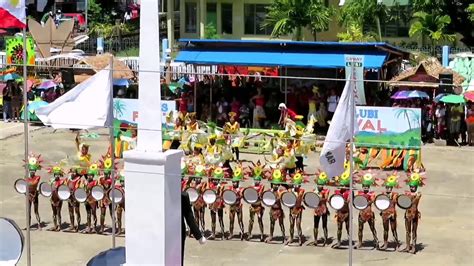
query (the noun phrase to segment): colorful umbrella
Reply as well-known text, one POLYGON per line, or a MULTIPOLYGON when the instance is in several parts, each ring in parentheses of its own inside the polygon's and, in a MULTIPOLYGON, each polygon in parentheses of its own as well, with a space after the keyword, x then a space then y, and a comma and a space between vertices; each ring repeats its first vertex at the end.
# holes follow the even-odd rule
POLYGON ((468 91, 463 94, 465 95, 463 95, 466 100, 474 102, 474 91, 468 91))
POLYGON ((411 92, 408 91, 399 91, 397 92, 390 98, 395 99, 406 99, 408 98, 408 94, 411 92))
POLYGON ((429 98, 429 95, 426 93, 422 91, 415 90, 410 92, 409 93, 407 97, 410 98, 429 98))
POLYGON ((46 89, 51 88, 56 86, 58 85, 51 80, 46 80, 44 81, 37 87, 35 88, 40 89, 46 89))
POLYGON ((113 85, 116 86, 122 86, 129 87, 129 83, 128 79, 113 79, 113 85))
POLYGON ((438 95, 434 98, 434 102, 436 102, 436 103, 440 101, 441 99, 442 98, 447 95, 449 94, 446 93, 442 93, 438 95))
MULTIPOLYGON (((28 104, 28 119, 31 121, 39 121, 38 117, 36 116, 35 111, 39 108, 48 105, 48 103, 44 101, 43 102, 40 98, 36 98, 36 99, 28 104)), ((21 117, 21 119, 24 119, 24 108, 22 108, 21 117)))
POLYGON ((451 95, 446 95, 439 100, 445 103, 456 104, 464 104, 465 102, 464 97, 460 95, 450 94, 451 95))
POLYGON ((4 81, 13 80, 20 79, 21 77, 21 76, 15 73, 9 73, 5 75, 4 74, 3 79, 4 81))

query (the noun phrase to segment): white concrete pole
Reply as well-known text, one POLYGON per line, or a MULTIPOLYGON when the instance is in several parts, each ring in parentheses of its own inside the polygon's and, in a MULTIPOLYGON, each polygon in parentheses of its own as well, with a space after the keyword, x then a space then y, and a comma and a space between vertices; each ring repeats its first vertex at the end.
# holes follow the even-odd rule
POLYGON ((199 20, 199 35, 201 39, 204 39, 205 37, 206 16, 206 1, 204 0, 199 0, 198 4, 199 20))
POLYGON ((137 148, 124 153, 125 186, 126 192, 125 200, 126 204, 125 221, 126 266, 137 265, 181 265, 181 226, 182 220, 180 211, 181 207, 180 178, 180 163, 183 151, 177 150, 170 150, 164 153, 162 151, 162 139, 161 98, 159 64, 160 60, 159 39, 159 33, 158 0, 142 0, 140 16, 140 46, 139 101, 138 133, 137 148))
POLYGON ((167 35, 169 43, 169 47, 172 51, 173 50, 174 40, 174 1, 172 0, 167 0, 167 35))

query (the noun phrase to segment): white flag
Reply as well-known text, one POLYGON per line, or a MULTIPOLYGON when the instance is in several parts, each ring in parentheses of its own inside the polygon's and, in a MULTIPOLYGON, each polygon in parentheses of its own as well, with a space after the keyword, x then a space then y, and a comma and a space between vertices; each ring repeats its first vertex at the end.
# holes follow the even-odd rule
MULTIPOLYGON (((339 102, 336 109, 330 124, 320 156, 320 164, 322 168, 327 174, 330 177, 338 176, 344 172, 344 166, 346 147, 346 142, 348 142, 355 133, 355 129, 351 131, 351 116, 356 115, 353 113, 354 97, 354 81, 347 80, 339 102)), ((355 128, 356 127, 355 116, 353 122, 355 128)))
POLYGON ((107 126, 111 126, 113 120, 113 116, 111 110, 111 99, 112 95, 111 91, 112 81, 108 68, 97 73, 93 76, 75 87, 48 105, 37 109, 36 112, 37 117, 46 125, 50 125, 54 128, 64 128, 87 129, 107 126))

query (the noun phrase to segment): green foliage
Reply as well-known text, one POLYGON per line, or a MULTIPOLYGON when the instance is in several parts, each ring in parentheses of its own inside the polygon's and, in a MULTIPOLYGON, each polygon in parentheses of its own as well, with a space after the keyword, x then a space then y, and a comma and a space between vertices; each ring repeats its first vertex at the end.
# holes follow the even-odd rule
POLYGON ((265 21, 261 27, 273 27, 271 36, 275 38, 285 35, 293 34, 294 39, 298 41, 303 40, 303 28, 309 28, 312 32, 314 37, 316 36, 316 32, 324 30, 327 28, 333 13, 332 9, 325 6, 321 0, 276 0, 267 8, 268 12, 265 21))
POLYGON ((447 15, 439 15, 426 13, 422 11, 414 13, 413 17, 415 21, 412 23, 409 32, 409 37, 418 36, 422 36, 422 45, 424 45, 424 38, 427 37, 430 39, 432 46, 442 41, 446 41, 451 42, 455 40, 455 34, 447 34, 447 27, 451 22, 451 18, 447 15))
POLYGON ((88 0, 88 21, 89 27, 93 27, 101 23, 110 22, 108 16, 104 14, 101 5, 96 1, 98 0, 88 0))
POLYGON ((340 22, 347 27, 353 24, 358 24, 362 29, 366 26, 373 24, 376 24, 378 32, 378 38, 380 42, 382 40, 380 21, 389 19, 389 9, 383 4, 379 4, 377 0, 359 0, 355 1, 351 1, 343 6, 340 15, 340 22))
POLYGON ((100 23, 95 25, 90 28, 90 33, 93 35, 97 36, 101 36, 107 39, 111 37, 123 35, 131 33, 134 30, 132 26, 128 24, 122 24, 124 23, 116 24, 104 23, 100 23))
POLYGON ((205 27, 205 39, 220 39, 220 35, 217 34, 217 29, 216 29, 214 24, 212 23, 208 23, 205 27))
POLYGON ((360 25, 355 23, 348 26, 346 32, 342 32, 337 34, 337 38, 338 37, 340 42, 371 42, 375 41, 375 37, 371 33, 367 34, 364 34, 360 25))
POLYGON ((469 13, 469 18, 471 22, 474 22, 474 4, 470 4, 466 11, 469 13))

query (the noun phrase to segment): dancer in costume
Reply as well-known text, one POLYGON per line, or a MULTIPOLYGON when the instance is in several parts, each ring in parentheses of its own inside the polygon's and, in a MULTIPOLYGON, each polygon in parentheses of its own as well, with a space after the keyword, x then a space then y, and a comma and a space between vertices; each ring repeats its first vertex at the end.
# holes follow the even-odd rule
MULTIPOLYGON (((112 179, 111 177, 112 167, 115 167, 109 154, 103 156, 100 162, 100 166, 103 171, 103 175, 99 179, 99 184, 104 190, 104 192, 110 191, 112 187, 112 179)), ((98 202, 98 206, 100 209, 100 226, 99 233, 102 234, 105 228, 105 218, 108 207, 109 211, 110 217, 112 217, 112 206, 111 201, 108 196, 104 196, 103 199, 98 202)))
POLYGON ((186 128, 186 130, 191 132, 195 132, 199 130, 199 126, 198 122, 196 118, 196 113, 192 112, 193 113, 188 113, 185 120, 187 121, 186 128))
POLYGON ((250 205, 249 210, 250 218, 249 222, 247 240, 250 240, 252 237, 252 232, 254 221, 255 213, 257 216, 260 232, 260 241, 263 242, 264 240, 264 231, 263 220, 264 208, 261 201, 263 193, 265 189, 265 185, 261 183, 263 174, 264 166, 263 167, 259 159, 255 165, 252 161, 253 168, 252 166, 252 177, 254 181, 254 187, 257 191, 260 199, 256 202, 250 205))
MULTIPOLYGON (((117 227, 116 234, 118 235, 122 234, 122 215, 125 210, 125 199, 122 200, 122 201, 117 204, 116 211, 117 223, 117 227)), ((122 171, 118 174, 118 178, 116 179, 115 186, 122 189, 123 190, 125 189, 124 176, 123 171, 122 171)))
POLYGON ((414 254, 416 253, 417 231, 418 223, 421 217, 421 214, 418 209, 419 202, 421 198, 421 192, 417 191, 419 187, 424 185, 422 175, 416 170, 412 173, 411 173, 407 181, 410 191, 404 193, 411 198, 411 206, 406 210, 405 215, 406 241, 406 247, 400 252, 410 252, 414 254))
POLYGON ((207 188, 215 191, 217 196, 215 202, 209 205, 210 212, 211 218, 211 224, 212 234, 210 239, 215 239, 216 235, 215 233, 216 229, 216 213, 218 217, 221 230, 221 239, 224 240, 225 236, 225 230, 223 218, 225 205, 222 196, 225 187, 220 183, 224 176, 224 170, 220 167, 216 167, 213 172, 213 175, 208 182, 207 188))
POLYGON ((229 115, 229 121, 225 123, 223 131, 224 131, 224 134, 228 135, 227 137, 229 138, 232 149, 232 152, 235 153, 235 158, 238 162, 239 160, 239 145, 240 147, 238 136, 237 138, 240 129, 240 125, 238 121, 236 119, 236 115, 238 115, 234 112, 230 112, 229 115))
POLYGON ((38 230, 41 230, 41 221, 38 209, 39 205, 39 200, 38 185, 40 181, 41 177, 38 175, 36 175, 36 171, 41 169, 41 164, 42 160, 40 159, 40 155, 37 156, 33 154, 29 155, 27 165, 28 163, 29 177, 25 179, 28 185, 28 190, 29 214, 30 212, 29 219, 29 223, 31 226, 31 205, 33 204, 35 216, 36 216, 38 230))
POLYGON ((336 211, 336 215, 335 215, 337 222, 337 242, 331 248, 339 248, 341 245, 342 229, 345 222, 345 224, 347 235, 349 235, 349 211, 350 191, 346 189, 350 184, 350 170, 346 170, 340 177, 337 177, 337 184, 342 187, 334 192, 334 194, 337 194, 342 196, 344 200, 344 204, 341 209, 336 211))
POLYGON ((198 194, 199 195, 197 200, 192 204, 193 206, 193 210, 194 214, 197 224, 201 227, 201 231, 205 233, 205 210, 206 205, 203 199, 203 194, 206 189, 206 184, 201 181, 202 177, 205 176, 206 172, 205 167, 202 165, 196 165, 194 169, 194 182, 191 183, 191 187, 195 188, 198 194))
POLYGON ((294 206, 290 208, 290 238, 286 243, 287 245, 292 243, 294 238, 294 232, 295 222, 298 231, 299 245, 301 246, 303 243, 303 237, 301 225, 302 217, 302 213, 304 209, 303 202, 303 198, 306 191, 300 187, 304 180, 301 171, 297 171, 292 178, 292 187, 291 191, 296 197, 296 202, 294 206))
POLYGON ((229 213, 229 219, 230 223, 229 228, 229 234, 227 238, 228 240, 233 238, 233 232, 235 216, 237 215, 238 222, 240 229, 240 239, 243 240, 244 238, 244 234, 243 213, 241 200, 242 198, 243 188, 239 187, 239 183, 243 178, 243 173, 241 165, 237 165, 233 171, 232 186, 229 188, 236 193, 237 197, 236 202, 230 206, 229 213))
POLYGON ((77 151, 77 158, 79 162, 79 166, 82 168, 81 174, 85 175, 87 171, 87 169, 91 163, 91 155, 89 152, 89 145, 84 142, 80 139, 80 134, 78 131, 75 140, 77 151))
MULTIPOLYGON (((73 230, 78 233, 81 220, 80 207, 80 203, 76 200, 74 196, 68 198, 68 208, 70 220, 70 226, 68 230, 73 230), (75 224, 75 213, 77 220, 77 227, 75 224)), ((79 166, 74 166, 70 171, 70 175, 67 181, 71 194, 72 195, 77 188, 81 187, 85 187, 85 183, 81 175, 81 171, 79 166)))
POLYGON ((354 248, 358 249, 362 247, 363 233, 364 224, 367 222, 373 235, 374 241, 374 247, 378 250, 379 246, 377 234, 375 227, 375 215, 371 208, 372 203, 375 201, 375 194, 372 190, 371 192, 369 188, 375 184, 375 177, 369 171, 362 176, 362 180, 360 182, 362 185, 362 190, 364 191, 359 191, 358 194, 364 196, 367 200, 368 203, 366 208, 359 211, 358 222, 358 245, 354 248))
POLYGON ((397 216, 396 207, 398 194, 396 192, 392 192, 393 187, 398 187, 398 177, 395 171, 395 173, 387 177, 385 181, 385 194, 390 198, 390 204, 388 208, 380 213, 382 218, 384 234, 383 233, 384 242, 383 246, 379 249, 386 250, 388 246, 388 241, 389 227, 391 228, 392 234, 396 242, 396 246, 395 250, 398 249, 400 243, 398 238, 397 229, 397 216))
POLYGON ((86 189, 88 196, 85 205, 87 216, 87 227, 85 231, 83 232, 87 233, 91 233, 93 228, 96 230, 97 228, 97 217, 96 212, 98 203, 97 202, 97 201, 92 195, 91 191, 94 186, 98 185, 98 180, 97 182, 96 178, 98 175, 98 166, 95 162, 89 166, 87 174, 87 182, 86 189), (91 218, 92 217, 94 226, 92 229, 91 218))
POLYGON ((324 172, 320 172, 318 175, 317 180, 314 181, 317 183, 317 190, 314 192, 319 196, 320 200, 318 206, 314 211, 314 227, 313 231, 314 235, 314 245, 317 246, 318 241, 318 237, 319 223, 322 219, 322 225, 324 236, 323 247, 325 246, 328 240, 328 236, 327 221, 328 217, 330 214, 327 206, 327 202, 329 198, 329 189, 323 188, 329 181, 327 174, 324 172))
POLYGON ((284 216, 284 212, 281 205, 281 196, 284 191, 279 189, 280 185, 284 183, 283 179, 283 175, 280 169, 273 169, 271 180, 271 188, 275 196, 276 200, 275 204, 271 207, 270 212, 270 234, 266 240, 266 243, 270 243, 273 239, 273 234, 276 220, 278 220, 283 238, 283 243, 285 243, 286 236, 285 235, 284 216))
POLYGON ((52 190, 51 198, 50 199, 52 210, 53 215, 52 215, 54 226, 53 230, 59 231, 62 223, 61 212, 63 202, 58 195, 58 187, 67 182, 67 180, 63 179, 64 173, 62 167, 57 165, 50 168, 48 172, 53 174, 53 176, 49 182, 51 186, 52 190))
POLYGON ((286 126, 287 119, 289 119, 293 121, 295 121, 295 118, 297 115, 298 114, 294 111, 288 108, 287 107, 284 103, 280 103, 278 107, 278 108, 280 111, 280 116, 278 124, 280 124, 284 129, 286 126))

